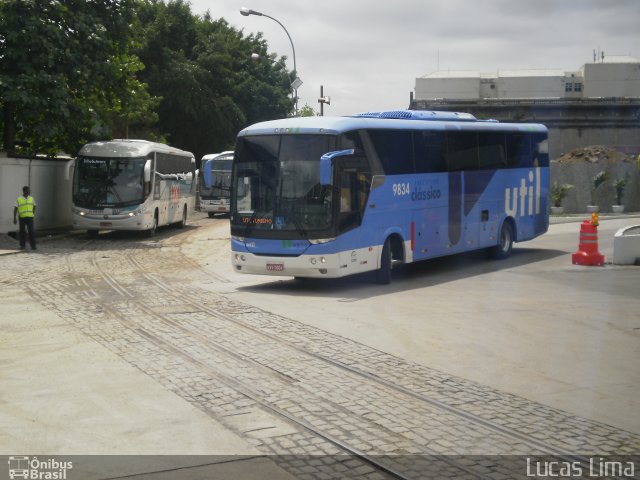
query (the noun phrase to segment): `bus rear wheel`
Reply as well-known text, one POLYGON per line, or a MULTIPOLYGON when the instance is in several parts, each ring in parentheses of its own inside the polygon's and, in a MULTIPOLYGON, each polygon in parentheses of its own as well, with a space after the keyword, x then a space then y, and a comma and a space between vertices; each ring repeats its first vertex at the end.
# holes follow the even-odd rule
POLYGON ((491 249, 491 256, 496 259, 505 259, 510 256, 512 250, 513 244, 513 228, 510 222, 505 221, 502 226, 499 237, 499 241, 497 245, 491 249))
POLYGON ((379 284, 389 284, 391 280, 392 259, 391 244, 390 240, 391 239, 387 238, 383 246, 382 252, 381 256, 380 267, 376 272, 376 282, 379 284))

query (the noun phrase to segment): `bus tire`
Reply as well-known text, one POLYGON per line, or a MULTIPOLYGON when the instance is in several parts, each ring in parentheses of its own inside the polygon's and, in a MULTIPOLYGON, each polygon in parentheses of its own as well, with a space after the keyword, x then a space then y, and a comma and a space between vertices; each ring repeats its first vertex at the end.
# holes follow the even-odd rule
POLYGON ((185 204, 183 208, 182 217, 180 222, 179 223, 179 228, 183 229, 184 228, 186 227, 187 223, 187 205, 185 204))
POLYGON ((490 249, 491 255, 494 259, 505 259, 510 256, 512 250, 514 237, 512 224, 508 221, 505 221, 502 226, 498 240, 498 244, 490 249))
POLYGON ((148 237, 152 237, 155 235, 158 225, 158 211, 156 210, 154 214, 153 222, 152 227, 148 230, 146 232, 146 236, 148 237))
POLYGON ((379 284, 389 284, 391 280, 392 259, 391 244, 390 240, 391 239, 387 238, 384 243, 381 256, 380 267, 376 272, 376 282, 379 284))
POLYGON ((208 217, 210 218, 214 218, 215 215, 214 212, 208 212, 208 217))

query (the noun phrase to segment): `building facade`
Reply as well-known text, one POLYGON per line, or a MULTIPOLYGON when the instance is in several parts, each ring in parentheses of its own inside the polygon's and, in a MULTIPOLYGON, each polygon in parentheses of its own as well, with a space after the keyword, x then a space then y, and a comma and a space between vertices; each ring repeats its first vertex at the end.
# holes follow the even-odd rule
POLYGON ((479 118, 491 118, 505 122, 533 122, 545 124, 549 130, 549 145, 551 159, 556 158, 576 148, 592 145, 608 145, 627 153, 636 155, 640 153, 640 61, 631 57, 603 57, 601 61, 585 64, 578 71, 549 70, 505 70, 492 74, 468 71, 439 71, 416 79, 415 92, 412 96, 409 108, 419 110, 437 110, 470 112, 479 118))

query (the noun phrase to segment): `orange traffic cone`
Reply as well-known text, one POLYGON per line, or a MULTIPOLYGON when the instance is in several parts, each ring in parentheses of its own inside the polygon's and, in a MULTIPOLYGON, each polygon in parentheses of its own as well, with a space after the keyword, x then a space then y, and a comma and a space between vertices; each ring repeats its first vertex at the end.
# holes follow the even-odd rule
POLYGON ((572 255, 572 263, 577 265, 594 266, 600 266, 604 265, 604 256, 598 252, 598 248, 597 227, 599 223, 598 214, 593 213, 591 223, 587 220, 582 223, 580 233, 579 250, 572 255))

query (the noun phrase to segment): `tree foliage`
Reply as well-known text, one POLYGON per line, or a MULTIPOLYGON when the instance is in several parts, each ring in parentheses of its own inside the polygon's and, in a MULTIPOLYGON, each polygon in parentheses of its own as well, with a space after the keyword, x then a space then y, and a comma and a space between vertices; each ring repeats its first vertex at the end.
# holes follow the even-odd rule
MULTIPOLYGON (((6 149, 13 150, 15 137, 19 139, 27 152, 49 153, 62 150, 74 153, 85 140, 96 135, 105 135, 109 125, 105 115, 114 111, 114 103, 131 85, 130 75, 136 63, 129 54, 131 25, 135 18, 134 0, 97 0, 90 2, 82 0, 4 0, 0 5, 0 96, 3 110, 4 142, 6 149)), ((134 84, 141 91, 145 90, 140 84, 134 84)))
POLYGON ((224 19, 212 20, 208 14, 201 18, 191 14, 189 5, 181 0, 166 3, 157 1, 145 4, 139 11, 142 46, 138 53, 146 67, 139 77, 148 84, 152 95, 163 98, 158 109, 160 119, 158 126, 171 143, 194 152, 198 158, 204 154, 230 149, 239 130, 249 124, 262 120, 286 116, 291 112, 292 104, 288 97, 288 75, 281 62, 254 62, 250 59, 253 52, 268 59, 267 46, 260 35, 245 37, 243 33, 233 29, 224 19))
POLYGON ((268 53, 268 46, 260 34, 247 36, 233 28, 224 19, 213 20, 209 14, 201 17, 193 15, 186 1, 131 0, 1 0, 0 5, 0 107, 3 113, 0 123, 4 133, 4 149, 34 153, 75 152, 85 141, 118 137, 166 139, 172 144, 200 155, 231 148, 237 131, 250 123, 290 115, 293 107, 284 59, 268 53), (253 52, 262 60, 252 61, 253 52))

